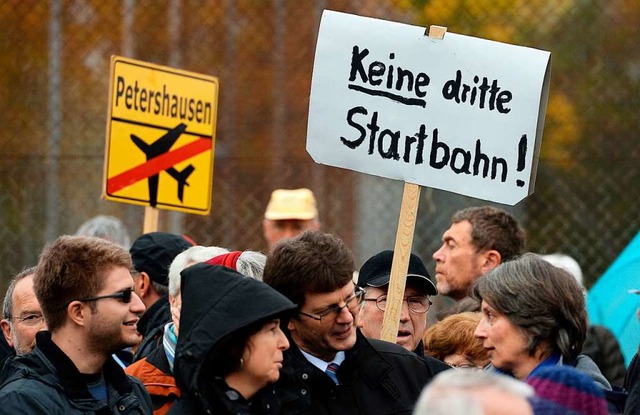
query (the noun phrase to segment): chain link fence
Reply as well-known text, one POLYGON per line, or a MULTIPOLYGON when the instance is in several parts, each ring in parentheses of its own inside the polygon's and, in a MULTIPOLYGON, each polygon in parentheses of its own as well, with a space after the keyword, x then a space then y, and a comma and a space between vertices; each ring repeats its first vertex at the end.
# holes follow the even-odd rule
MULTIPOLYGON (((185 233, 200 244, 266 251, 260 220, 272 189, 309 187, 317 194, 323 230, 341 235, 355 253, 357 266, 377 251, 394 247, 403 183, 314 164, 305 151, 306 120, 315 42, 321 13, 325 8, 419 25, 438 24, 453 32, 545 49, 552 52, 551 92, 535 194, 514 207, 508 207, 528 230, 528 250, 545 253, 560 251, 574 256, 582 265, 587 283, 593 283, 640 228, 640 211, 637 206, 640 180, 638 133, 640 101, 640 54, 635 42, 640 34, 640 4, 633 0, 534 0, 501 2, 489 0, 163 0, 0 0, 0 104, 0 288, 17 271, 36 262, 43 245, 61 234, 74 233, 82 222, 97 214, 113 215, 125 221, 133 239, 141 234, 144 208, 101 200, 110 56, 115 54, 220 77, 220 89, 212 209, 208 217, 161 211, 159 230, 185 233)), ((431 258, 454 210, 486 202, 431 189, 422 190, 413 249, 433 268, 431 258)))

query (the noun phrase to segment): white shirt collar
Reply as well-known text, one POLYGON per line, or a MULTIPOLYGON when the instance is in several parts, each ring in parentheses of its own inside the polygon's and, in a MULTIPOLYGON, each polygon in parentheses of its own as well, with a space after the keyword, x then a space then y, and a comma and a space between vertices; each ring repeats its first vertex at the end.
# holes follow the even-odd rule
POLYGON ((336 355, 332 361, 327 362, 304 351, 304 350, 300 349, 304 357, 312 364, 325 373, 327 368, 330 363, 334 363, 340 365, 345 359, 345 351, 337 351, 336 355))

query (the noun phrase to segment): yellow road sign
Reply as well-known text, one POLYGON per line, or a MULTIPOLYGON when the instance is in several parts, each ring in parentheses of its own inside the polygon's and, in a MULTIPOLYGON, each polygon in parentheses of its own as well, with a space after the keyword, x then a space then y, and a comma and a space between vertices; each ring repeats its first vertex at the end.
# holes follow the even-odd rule
POLYGON ((217 78, 112 55, 111 63, 109 105, 107 125, 103 189, 103 197, 108 200, 206 215, 210 210, 212 189, 218 90, 219 86, 217 78))

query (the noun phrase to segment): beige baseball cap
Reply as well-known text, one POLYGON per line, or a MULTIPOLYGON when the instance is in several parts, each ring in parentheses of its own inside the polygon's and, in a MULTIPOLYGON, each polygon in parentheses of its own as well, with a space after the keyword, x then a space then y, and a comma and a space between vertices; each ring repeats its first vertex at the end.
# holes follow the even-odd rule
POLYGON ((306 188, 298 189, 278 189, 273 191, 269 202, 266 209, 264 217, 270 220, 284 220, 288 219, 307 220, 313 219, 318 216, 318 212, 316 204, 316 200, 312 191, 306 188))

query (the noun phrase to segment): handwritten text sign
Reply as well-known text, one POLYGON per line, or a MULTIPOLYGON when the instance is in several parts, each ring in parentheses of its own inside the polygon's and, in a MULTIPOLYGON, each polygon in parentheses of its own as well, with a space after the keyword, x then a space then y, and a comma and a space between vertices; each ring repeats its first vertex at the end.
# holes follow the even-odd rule
POLYGON ((313 71, 307 137, 307 150, 316 162, 513 205, 533 192, 548 93, 550 52, 449 33, 442 40, 426 37, 424 28, 325 10, 321 21, 313 71))

